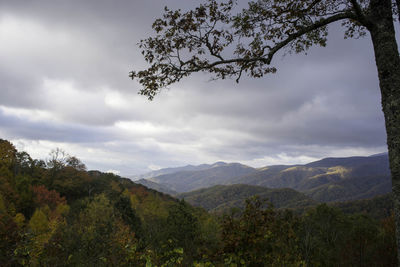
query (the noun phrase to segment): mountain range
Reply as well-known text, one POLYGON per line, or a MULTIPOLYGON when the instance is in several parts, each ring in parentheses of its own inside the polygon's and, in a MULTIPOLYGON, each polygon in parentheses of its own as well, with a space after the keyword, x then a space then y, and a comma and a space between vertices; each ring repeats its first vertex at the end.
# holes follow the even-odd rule
POLYGON ((134 175, 129 177, 130 179, 135 180, 146 179, 168 174, 187 171, 198 171, 208 169, 219 166, 226 165, 227 165, 227 163, 221 162, 217 162, 213 164, 189 165, 187 165, 182 167, 178 167, 166 168, 161 169, 138 175, 134 175))
POLYGON ((183 171, 160 175, 155 177, 149 178, 147 180, 160 184, 172 190, 179 192, 187 192, 202 188, 213 186, 213 185, 230 184, 233 178, 248 175, 257 171, 256 169, 248 166, 237 163, 224 163, 220 162, 215 164, 209 165, 209 167, 201 170, 183 171))
POLYGON ((184 167, 163 169, 142 176, 147 178, 135 181, 153 189, 185 199, 189 202, 214 211, 223 210, 225 206, 243 206, 244 199, 256 194, 269 198, 276 207, 290 207, 307 205, 313 202, 333 202, 366 199, 391 192, 391 181, 387 152, 366 157, 356 157, 328 158, 302 165, 275 165, 256 169, 239 163, 229 163, 219 162, 209 165, 205 164, 197 166, 189 165, 184 167), (287 197, 277 198, 278 191, 287 197), (233 198, 226 196, 233 195, 233 198))

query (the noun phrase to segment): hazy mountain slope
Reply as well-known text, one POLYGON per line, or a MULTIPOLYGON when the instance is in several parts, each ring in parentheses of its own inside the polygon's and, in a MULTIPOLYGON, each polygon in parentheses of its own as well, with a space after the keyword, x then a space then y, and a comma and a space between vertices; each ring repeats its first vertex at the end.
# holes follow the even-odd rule
POLYGON ((233 178, 231 181, 232 184, 239 183, 245 184, 260 185, 260 182, 266 181, 273 178, 283 170, 293 166, 285 165, 277 165, 275 166, 268 166, 263 168, 257 169, 257 171, 252 173, 248 175, 233 178))
POLYGON ((135 183, 140 184, 147 187, 148 188, 155 190, 159 192, 165 193, 170 195, 174 195, 178 193, 177 192, 169 188, 168 186, 154 182, 151 181, 147 179, 142 179, 134 181, 135 183))
MULTIPOLYGON (((147 186, 154 189, 171 194, 175 192, 187 192, 216 185, 243 184, 254 185, 271 188, 290 188, 303 193, 318 201, 326 202, 362 199, 391 192, 391 181, 387 154, 380 154, 367 157, 327 158, 304 165, 287 166, 283 165, 270 166, 258 169, 253 168, 237 163, 228 164, 220 162, 210 165, 192 166, 203 170, 189 171, 181 171, 157 176, 148 179, 147 186)), ((175 170, 182 170, 182 168, 175 168, 175 170)), ((146 180, 139 183, 145 184, 146 180)))
POLYGON ((367 177, 354 177, 344 180, 323 185, 304 192, 307 195, 316 200, 324 202, 353 200, 370 198, 379 195, 385 194, 391 192, 391 182, 388 176, 369 176, 367 177))
POLYGON ((341 180, 343 172, 347 171, 339 167, 326 168, 320 167, 310 167, 299 165, 296 166, 277 166, 267 167, 255 173, 233 179, 232 183, 239 183, 250 184, 274 188, 282 188, 286 187, 298 190, 305 190, 334 181, 341 180))
POLYGON ((240 208, 244 208, 245 200, 250 197, 256 195, 263 199, 268 199, 277 208, 285 208, 304 207, 317 204, 317 202, 306 196, 292 189, 285 188, 277 189, 272 189, 263 187, 240 184, 233 185, 219 185, 211 187, 177 195, 178 198, 183 198, 188 202, 193 205, 202 207, 210 211, 221 212, 228 212, 232 207, 240 208))
POLYGON ((162 184, 176 191, 181 192, 186 192, 194 190, 201 188, 209 187, 214 185, 231 183, 229 182, 236 177, 246 175, 251 173, 256 172, 256 169, 237 163, 225 164, 218 163, 211 166, 211 168, 199 171, 187 171, 157 176, 149 179, 154 182, 162 184))
POLYGON ((162 175, 170 174, 179 172, 188 171, 196 171, 208 169, 219 165, 224 165, 227 163, 220 162, 216 162, 218 163, 211 164, 191 165, 184 166, 182 167, 164 168, 159 170, 153 171, 143 174, 131 176, 129 178, 133 180, 146 179, 162 175))
POLYGON ((366 165, 370 166, 374 166, 374 168, 378 168, 378 170, 383 171, 389 169, 388 157, 388 153, 382 153, 374 155, 365 157, 358 156, 360 157, 349 157, 329 158, 325 158, 321 160, 309 163, 304 166, 311 167, 331 167, 336 166, 353 167, 351 168, 357 167, 361 167, 366 165))
POLYGON ((273 188, 281 188, 288 187, 304 193, 316 200, 325 202, 367 198, 386 193, 391 192, 391 184, 390 173, 387 154, 375 155, 377 156, 365 157, 335 158, 328 158, 304 165, 288 166, 272 166, 261 169, 257 172, 241 177, 234 178, 231 183, 239 183, 256 185, 273 188))

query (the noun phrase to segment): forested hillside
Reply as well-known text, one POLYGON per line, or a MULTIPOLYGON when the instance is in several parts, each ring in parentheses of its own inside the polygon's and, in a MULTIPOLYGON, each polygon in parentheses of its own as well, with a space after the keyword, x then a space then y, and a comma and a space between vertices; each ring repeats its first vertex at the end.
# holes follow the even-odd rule
MULTIPOLYGON (((249 185, 237 184, 235 185, 220 185, 179 194, 175 196, 183 199, 194 206, 201 207, 212 213, 221 214, 228 214, 231 210, 242 211, 245 207, 246 200, 254 196, 256 196, 267 201, 277 209, 289 209, 298 214, 306 212, 313 207, 322 204, 301 193, 289 188, 282 188, 274 189, 249 185)), ((354 214, 358 213, 367 215, 377 219, 382 219, 390 216, 393 211, 393 203, 391 198, 391 194, 386 194, 367 199, 336 202, 330 202, 328 205, 339 209, 346 214, 354 214)))
POLYGON ((148 263, 154 266, 176 261, 183 263, 189 261, 217 245, 216 237, 217 222, 203 210, 194 208, 183 202, 110 173, 103 173, 96 171, 87 171, 85 166, 78 158, 65 155, 62 151, 56 150, 51 153, 51 159, 46 162, 32 159, 27 153, 17 151, 12 144, 0 139, 0 266, 130 266, 143 266, 148 263))
POLYGON ((10 142, 0 139, 0 266, 302 266, 359 266, 396 266, 396 252, 393 215, 379 220, 365 214, 344 214, 339 209, 323 205, 308 209, 301 215, 283 210, 276 210, 256 197, 247 200, 243 212, 219 217, 209 214, 203 209, 193 207, 185 202, 147 188, 113 174, 96 171, 87 171, 85 166, 78 158, 67 155, 61 150, 54 150, 47 161, 33 159, 25 152, 17 151, 10 142))
POLYGON ((148 188, 150 188, 156 190, 156 191, 165 193, 171 195, 176 195, 177 193, 177 192, 162 184, 154 182, 150 180, 146 179, 139 179, 141 180, 137 180, 134 182, 145 186, 148 188))
POLYGON ((262 199, 266 199, 271 202, 275 208, 303 208, 316 205, 319 203, 304 195, 294 190, 286 188, 276 189, 270 189, 264 187, 240 184, 234 185, 219 185, 211 187, 177 195, 177 197, 182 198, 191 204, 197 206, 202 207, 209 211, 221 213, 228 213, 233 208, 243 209, 245 205, 245 200, 256 195, 262 199))
POLYGON ((339 202, 330 203, 333 207, 337 207, 342 211, 347 214, 354 214, 361 213, 377 219, 381 219, 383 218, 390 217, 393 212, 393 202, 391 193, 387 194, 368 199, 356 200, 351 201, 339 202))

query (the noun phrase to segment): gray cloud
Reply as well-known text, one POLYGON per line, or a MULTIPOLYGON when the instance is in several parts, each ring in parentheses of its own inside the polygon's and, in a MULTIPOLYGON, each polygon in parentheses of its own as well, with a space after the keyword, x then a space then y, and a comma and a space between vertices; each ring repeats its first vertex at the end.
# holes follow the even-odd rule
POLYGON ((2 110, 0 108, 0 122, 2 134, 13 139, 24 138, 32 140, 45 140, 57 142, 69 142, 78 143, 91 142, 95 143, 111 141, 112 137, 108 129, 83 126, 66 124, 65 123, 61 124, 53 122, 39 121, 32 121, 16 116, 11 116, 2 110))
POLYGON ((20 147, 38 157, 46 157, 45 149, 62 146, 87 162, 90 168, 119 170, 124 174, 139 173, 154 165, 163 167, 212 162, 217 160, 238 161, 258 166, 275 163, 302 162, 322 157, 374 153, 385 149, 385 133, 383 117, 380 106, 380 95, 370 37, 358 40, 343 40, 343 32, 338 25, 333 25, 327 48, 312 48, 307 55, 279 55, 275 61, 279 73, 260 79, 243 78, 238 85, 232 80, 210 82, 207 75, 197 74, 163 91, 152 103, 137 94, 139 87, 127 77, 128 71, 146 67, 136 43, 150 34, 152 21, 160 16, 165 5, 184 9, 196 5, 199 1, 127 1, 90 0, 86 1, 16 1, 0 1, 0 135, 19 143, 20 147))

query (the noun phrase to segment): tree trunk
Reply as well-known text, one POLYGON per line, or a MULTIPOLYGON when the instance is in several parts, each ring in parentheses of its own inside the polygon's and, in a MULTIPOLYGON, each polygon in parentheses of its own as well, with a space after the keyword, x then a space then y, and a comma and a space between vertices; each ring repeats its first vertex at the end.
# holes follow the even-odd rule
POLYGON ((398 13, 397 16, 398 21, 400 22, 400 0, 396 0, 397 10, 398 13))
POLYGON ((371 22, 370 30, 374 49, 381 93, 381 97, 382 109, 384 114, 387 136, 387 141, 392 181, 392 191, 393 195, 397 241, 398 261, 400 267, 400 59, 395 34, 391 5, 391 0, 371 0, 370 5, 369 21, 371 22))

